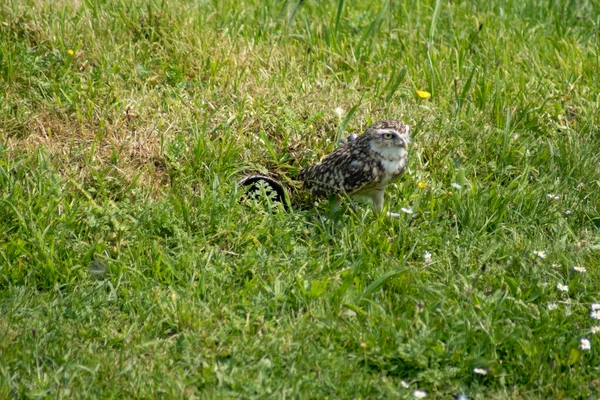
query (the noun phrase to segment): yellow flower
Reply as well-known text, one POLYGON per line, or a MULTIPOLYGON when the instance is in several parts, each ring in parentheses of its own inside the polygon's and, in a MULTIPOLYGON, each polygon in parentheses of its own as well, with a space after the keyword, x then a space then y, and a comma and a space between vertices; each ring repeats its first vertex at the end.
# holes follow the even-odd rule
POLYGON ((428 91, 416 90, 417 95, 421 98, 426 99, 430 98, 431 97, 431 93, 427 92, 428 91))
POLYGON ((74 53, 75 52, 71 49, 70 49, 66 52, 70 55, 73 55, 74 53))
POLYGON ((419 189, 425 189, 427 186, 428 185, 424 182, 418 182, 418 184, 417 185, 419 189))

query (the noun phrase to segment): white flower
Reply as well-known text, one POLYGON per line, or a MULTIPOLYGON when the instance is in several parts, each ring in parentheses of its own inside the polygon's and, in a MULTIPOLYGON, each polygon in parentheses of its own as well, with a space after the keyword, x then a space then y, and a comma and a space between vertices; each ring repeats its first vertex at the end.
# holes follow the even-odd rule
POLYGON ((568 292, 568 285, 565 285, 561 283, 557 283, 557 285, 556 287, 559 291, 564 292, 568 292))
POLYGON ((581 350, 587 351, 591 349, 591 345, 590 341, 586 338, 582 338, 580 342, 580 346, 581 350))
POLYGON ((402 380, 401 382, 401 386, 406 389, 408 389, 410 386, 406 381, 402 380))
POLYGON ((413 214, 413 210, 409 208, 402 207, 401 210, 403 212, 410 215, 411 214, 413 214))
POLYGON ((593 310, 590 312, 590 316, 592 319, 599 320, 600 320, 600 310, 593 310))
POLYGON ((338 106, 335 110, 335 112, 340 118, 345 114, 345 110, 343 108, 339 107, 338 106))
POLYGON ((424 261, 427 265, 428 264, 432 262, 432 254, 428 251, 427 250, 424 254, 424 261))
POLYGON ((456 400, 469 400, 471 399, 464 394, 459 394, 456 398, 456 400))
POLYGON ((460 190, 462 189, 462 185, 461 185, 457 183, 451 183, 451 187, 456 188, 454 189, 460 190))
POLYGON ((591 306, 591 310, 593 311, 600 310, 600 303, 593 303, 591 306))
POLYGON ((571 215, 572 213, 573 212, 569 209, 567 209, 563 212, 567 215, 571 215))
POLYGON ((547 305, 547 309, 550 311, 556 310, 558 308, 558 304, 553 302, 552 303, 548 303, 547 305))
POLYGON ((578 265, 573 267, 573 270, 580 273, 584 273, 586 272, 586 268, 583 266, 578 265))
POLYGON ((542 259, 546 258, 547 257, 547 253, 545 251, 541 250, 536 250, 532 253, 534 253, 534 255, 542 259))
POLYGON ((422 399, 426 397, 427 395, 428 394, 424 391, 418 389, 413 392, 413 396, 418 399, 422 399))
POLYGON ((560 265, 556 263, 553 263, 552 266, 552 268, 556 268, 555 269, 560 267, 560 265))
POLYGON ((598 325, 594 326, 590 330, 592 334, 596 334, 600 332, 600 326, 596 326, 598 325))
POLYGON ((559 195, 551 193, 548 193, 547 196, 549 199, 553 200, 557 200, 561 197, 559 195))
POLYGON ((474 368, 473 372, 479 375, 483 375, 484 377, 488 373, 486 369, 477 367, 479 368, 474 368))

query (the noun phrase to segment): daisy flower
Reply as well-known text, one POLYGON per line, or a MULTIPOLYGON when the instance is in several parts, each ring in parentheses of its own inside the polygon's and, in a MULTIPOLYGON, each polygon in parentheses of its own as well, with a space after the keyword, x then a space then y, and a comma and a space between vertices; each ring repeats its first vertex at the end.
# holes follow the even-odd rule
POLYGON ((584 273, 586 272, 586 268, 583 266, 577 265, 573 267, 573 270, 579 273, 584 273))
POLYGON ((426 397, 427 395, 428 394, 424 391, 418 389, 413 392, 413 396, 418 399, 422 399, 426 397))
POLYGON ((547 253, 545 251, 541 250, 536 250, 532 253, 534 253, 534 255, 542 259, 546 258, 547 257, 547 253))
POLYGON ((596 326, 598 325, 594 326, 590 330, 592 334, 596 334, 600 332, 600 326, 596 326))
POLYGON ((590 312, 590 316, 592 319, 599 320, 600 320, 600 310, 593 310, 590 312))
POLYGON ((406 381, 402 380, 401 382, 401 386, 406 389, 408 389, 410 386, 406 381))
POLYGON ((424 261, 427 265, 428 264, 432 262, 432 254, 428 251, 427 250, 424 254, 424 261))
POLYGON ((563 284, 558 282, 556 287, 559 291, 564 292, 568 292, 568 285, 563 284))
POLYGON ((572 210, 568 209, 567 209, 563 212, 567 215, 571 215, 572 214, 572 210))
POLYGON ((460 190, 462 189, 462 185, 461 185, 457 183, 451 183, 451 187, 456 188, 454 189, 460 190))
POLYGON ((558 194, 548 193, 547 196, 550 200, 557 200, 561 197, 558 194))
POLYGON ((473 372, 479 375, 485 376, 488 373, 486 369, 477 367, 478 368, 474 368, 473 372))
POLYGON ((558 304, 553 302, 552 303, 548 303, 547 305, 547 309, 550 311, 556 310, 558 308, 558 304))
POLYGON ((593 311, 600 310, 600 303, 593 303, 591 306, 591 310, 593 311))
POLYGON ((589 351, 591 349, 591 345, 590 341, 586 338, 582 338, 580 342, 580 346, 581 350, 585 351, 589 351))

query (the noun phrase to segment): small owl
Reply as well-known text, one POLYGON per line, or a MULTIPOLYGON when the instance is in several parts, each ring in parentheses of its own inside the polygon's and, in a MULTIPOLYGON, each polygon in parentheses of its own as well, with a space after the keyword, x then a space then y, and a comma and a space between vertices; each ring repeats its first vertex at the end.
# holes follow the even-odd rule
MULTIPOLYGON (((376 210, 380 211, 383 207, 385 187, 401 177, 406 167, 408 146, 411 140, 409 135, 410 127, 400 121, 394 120, 383 120, 368 127, 364 133, 353 140, 338 148, 318 163, 300 171, 297 179, 303 182, 303 187, 318 197, 328 197, 335 196, 335 208, 338 207, 340 196, 348 195, 356 199, 366 198, 372 200, 376 210)), ((387 214, 396 217, 394 213, 387 214)))

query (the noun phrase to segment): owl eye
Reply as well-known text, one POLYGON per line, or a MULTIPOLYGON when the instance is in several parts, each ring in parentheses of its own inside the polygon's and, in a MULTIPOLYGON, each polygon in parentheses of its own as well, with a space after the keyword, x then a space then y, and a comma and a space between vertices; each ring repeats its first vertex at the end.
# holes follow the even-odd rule
POLYGON ((393 138, 393 134, 391 133, 386 133, 383 135, 384 139, 387 139, 388 140, 393 138))

